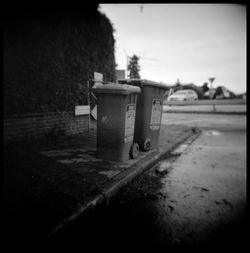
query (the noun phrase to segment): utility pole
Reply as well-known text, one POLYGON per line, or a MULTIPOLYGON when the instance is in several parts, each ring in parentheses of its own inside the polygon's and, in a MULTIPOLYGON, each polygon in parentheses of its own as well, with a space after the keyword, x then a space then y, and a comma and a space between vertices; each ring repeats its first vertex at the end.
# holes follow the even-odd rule
POLYGON ((128 65, 130 57, 127 55, 127 64, 126 68, 127 74, 127 80, 129 78, 128 67, 128 65))

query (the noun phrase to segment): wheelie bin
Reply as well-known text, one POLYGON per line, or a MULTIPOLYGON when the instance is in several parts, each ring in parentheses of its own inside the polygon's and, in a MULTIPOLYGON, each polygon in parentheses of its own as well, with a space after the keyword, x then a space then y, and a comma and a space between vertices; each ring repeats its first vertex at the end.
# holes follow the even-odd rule
POLYGON ((134 143, 134 133, 136 110, 137 94, 141 92, 140 88, 135 86, 115 84, 108 84, 104 85, 99 85, 91 90, 97 95, 97 157, 108 160, 123 161, 137 157, 139 151, 139 147, 137 143, 134 143))
POLYGON ((135 124, 134 141, 139 144, 140 150, 147 151, 158 146, 158 144, 160 129, 162 114, 163 98, 165 93, 169 88, 165 85, 161 83, 151 81, 144 79, 126 79, 117 81, 121 84, 136 86, 141 88, 141 93, 138 97, 137 102, 137 108, 135 124))

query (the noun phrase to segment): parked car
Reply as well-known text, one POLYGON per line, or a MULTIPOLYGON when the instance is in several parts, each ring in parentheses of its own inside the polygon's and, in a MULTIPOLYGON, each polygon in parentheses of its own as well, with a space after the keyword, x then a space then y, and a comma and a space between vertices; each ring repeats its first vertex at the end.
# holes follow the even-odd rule
POLYGON ((190 89, 185 89, 187 90, 179 90, 177 91, 173 94, 168 97, 168 101, 193 101, 198 99, 198 96, 196 92, 195 91, 190 89))

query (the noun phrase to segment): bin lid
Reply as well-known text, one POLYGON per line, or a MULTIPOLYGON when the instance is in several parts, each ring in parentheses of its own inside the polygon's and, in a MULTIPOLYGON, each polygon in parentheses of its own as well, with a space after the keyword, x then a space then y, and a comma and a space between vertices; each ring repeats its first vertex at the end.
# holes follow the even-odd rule
POLYGON ((166 84, 153 81, 152 81, 145 79, 121 79, 123 80, 119 80, 117 81, 121 84, 126 84, 135 85, 140 87, 147 86, 154 86, 168 90, 169 89, 171 88, 166 85, 166 84))
POLYGON ((127 95, 133 93, 141 93, 141 91, 140 87, 138 87, 126 84, 107 84, 103 85, 98 85, 94 88, 92 88, 92 91, 95 93, 103 93, 114 94, 118 94, 127 95))

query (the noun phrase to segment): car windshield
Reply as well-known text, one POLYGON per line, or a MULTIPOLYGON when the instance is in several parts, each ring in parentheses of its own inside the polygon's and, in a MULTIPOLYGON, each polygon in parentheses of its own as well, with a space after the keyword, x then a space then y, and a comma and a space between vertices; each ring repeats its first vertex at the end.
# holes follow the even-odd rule
POLYGON ((188 93, 188 91, 187 90, 183 91, 185 90, 180 90, 176 92, 175 93, 175 94, 182 95, 184 95, 188 93))

